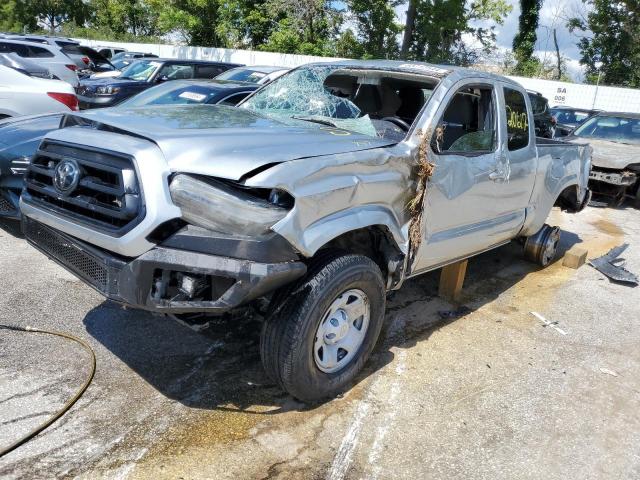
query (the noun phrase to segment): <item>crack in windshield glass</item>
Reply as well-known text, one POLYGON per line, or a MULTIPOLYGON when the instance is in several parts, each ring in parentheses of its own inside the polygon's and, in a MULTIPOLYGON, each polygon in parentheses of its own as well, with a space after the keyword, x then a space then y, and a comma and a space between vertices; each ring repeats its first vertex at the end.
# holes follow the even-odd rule
POLYGON ((368 115, 362 116, 361 110, 348 98, 349 92, 336 88, 329 89, 325 84, 325 80, 340 67, 334 66, 308 66, 293 71, 287 75, 279 78, 258 92, 243 104, 242 107, 277 119, 289 123, 293 120, 323 124, 376 137, 376 130, 368 115))

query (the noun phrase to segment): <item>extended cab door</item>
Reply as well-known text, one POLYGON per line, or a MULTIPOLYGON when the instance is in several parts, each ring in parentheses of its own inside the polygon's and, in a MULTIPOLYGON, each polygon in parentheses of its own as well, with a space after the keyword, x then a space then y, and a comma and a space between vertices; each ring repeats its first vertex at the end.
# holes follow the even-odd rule
POLYGON ((497 201, 496 205, 498 217, 513 219, 508 224, 508 232, 510 237, 516 237, 523 225, 534 187, 538 163, 533 117, 529 97, 524 90, 515 85, 504 83, 500 88, 502 96, 501 121, 503 144, 501 151, 504 159, 502 163, 507 166, 507 175, 496 190, 497 201))
POLYGON ((423 238, 412 268, 413 273, 434 268, 445 263, 485 250, 509 240, 516 226, 523 223, 524 211, 515 213, 500 203, 508 202, 513 190, 508 183, 511 173, 507 154, 504 150, 507 144, 502 84, 483 78, 460 81, 449 90, 438 108, 432 128, 433 134, 429 141, 430 157, 435 164, 435 169, 427 187, 425 198, 423 221, 423 238))

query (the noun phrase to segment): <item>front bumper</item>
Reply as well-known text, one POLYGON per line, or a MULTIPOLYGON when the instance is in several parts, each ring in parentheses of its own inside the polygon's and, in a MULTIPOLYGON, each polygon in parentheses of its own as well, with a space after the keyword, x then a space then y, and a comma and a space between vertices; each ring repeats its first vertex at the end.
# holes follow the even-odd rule
POLYGON ((298 261, 264 263, 163 247, 157 247, 134 259, 117 256, 92 246, 23 215, 22 228, 28 242, 111 300, 145 310, 174 314, 199 312, 221 314, 266 294, 299 278, 306 273, 306 265, 298 261), (187 285, 202 282, 203 290, 192 297, 179 288, 184 278, 188 278, 187 285))
POLYGON ((622 187, 630 186, 636 183, 638 176, 633 172, 627 170, 614 172, 597 170, 592 168, 588 179, 622 187))
POLYGON ((122 99, 115 96, 108 95, 90 96, 77 95, 79 107, 82 110, 96 108, 100 108, 109 107, 114 105, 122 99))
POLYGON ((20 193, 24 185, 23 175, 12 175, 14 174, 6 176, 0 174, 0 218, 20 219, 19 201, 20 193))

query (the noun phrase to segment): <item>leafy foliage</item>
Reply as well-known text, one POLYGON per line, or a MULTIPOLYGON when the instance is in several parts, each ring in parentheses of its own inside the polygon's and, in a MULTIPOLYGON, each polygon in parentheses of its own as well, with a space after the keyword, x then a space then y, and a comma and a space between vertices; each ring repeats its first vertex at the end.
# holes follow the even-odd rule
POLYGON ((586 66, 587 80, 596 83, 600 72, 602 77, 600 80, 609 84, 631 87, 640 87, 640 2, 636 0, 583 0, 590 8, 586 18, 574 18, 569 21, 569 28, 574 31, 589 33, 591 35, 581 38, 578 44, 581 52, 581 63, 586 66))
POLYGON ((396 58, 400 49, 396 37, 401 31, 401 25, 397 25, 394 8, 402 4, 401 0, 349 0, 348 5, 350 19, 355 23, 358 34, 358 46, 351 51, 358 51, 357 57, 376 58, 396 58))
POLYGON ((540 61, 533 55, 537 38, 536 29, 537 31, 539 20, 539 12, 542 4, 542 0, 520 0, 520 4, 521 10, 519 18, 519 30, 513 41, 513 48, 514 56, 517 62, 515 70, 517 74, 528 76, 532 76, 540 67, 540 61))
POLYGON ((411 0, 415 5, 415 17, 412 25, 409 25, 409 14, 404 37, 402 50, 406 52, 405 57, 437 63, 448 63, 468 65, 476 61, 480 53, 490 51, 495 43, 495 34, 494 27, 486 28, 475 26, 483 20, 490 20, 497 24, 502 24, 505 17, 512 9, 505 0, 477 0, 469 2, 462 0, 411 0), (473 42, 466 41, 465 37, 472 38, 473 42), (405 34, 409 31, 410 35, 405 34))

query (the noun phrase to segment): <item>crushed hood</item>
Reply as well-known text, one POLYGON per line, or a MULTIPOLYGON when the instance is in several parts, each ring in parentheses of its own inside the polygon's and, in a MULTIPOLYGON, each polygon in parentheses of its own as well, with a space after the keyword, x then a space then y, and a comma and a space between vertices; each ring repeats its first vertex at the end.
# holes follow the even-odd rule
POLYGON ((198 174, 236 180, 254 170, 264 166, 303 158, 351 152, 392 145, 396 142, 311 123, 292 126, 244 109, 219 105, 183 105, 179 106, 156 106, 152 107, 100 109, 71 115, 85 119, 87 126, 145 138, 157 144, 162 151, 172 171, 198 174))
POLYGON ((592 157, 592 166, 603 168, 617 169, 621 170, 626 168, 629 164, 640 164, 640 145, 623 144, 623 143, 572 136, 566 140, 581 143, 588 143, 593 148, 592 157))

